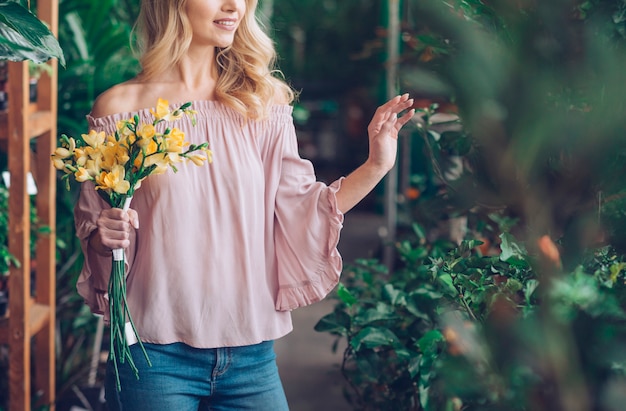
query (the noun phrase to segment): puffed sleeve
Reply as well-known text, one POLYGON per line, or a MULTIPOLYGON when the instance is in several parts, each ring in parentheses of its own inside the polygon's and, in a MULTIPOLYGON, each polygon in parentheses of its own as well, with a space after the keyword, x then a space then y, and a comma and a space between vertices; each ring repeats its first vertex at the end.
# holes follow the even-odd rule
MULTIPOLYGON (((104 315, 105 323, 109 321, 108 298, 108 286, 112 265, 112 256, 104 256, 97 253, 87 244, 91 234, 97 227, 96 222, 101 210, 110 207, 95 189, 95 185, 88 181, 80 184, 80 194, 74 210, 76 234, 79 239, 83 255, 83 265, 76 284, 77 291, 83 298, 93 313, 104 315)), ((102 120, 88 117, 90 129, 100 131, 110 129, 114 123, 113 119, 97 124, 93 120, 102 120)), ((127 273, 132 263, 135 248, 133 238, 131 238, 131 247, 125 250, 125 258, 127 273)))
POLYGON ((96 223, 100 210, 107 206, 103 199, 101 199, 95 191, 93 184, 89 182, 81 183, 81 189, 79 199, 74 209, 76 233, 79 238, 84 260, 82 268, 76 285, 78 293, 82 296, 93 313, 108 315, 107 289, 111 270, 111 256, 103 256, 95 252, 88 244, 89 237, 96 228, 96 223))
POLYGON ((283 129, 281 170, 275 206, 275 222, 274 235, 279 286, 276 301, 276 309, 280 311, 291 310, 320 301, 338 284, 342 267, 342 259, 337 249, 341 229, 343 225, 343 215, 338 209, 336 201, 336 193, 340 188, 343 178, 336 181, 329 186, 317 181, 311 162, 303 159, 299 156, 295 132, 293 126, 283 129))

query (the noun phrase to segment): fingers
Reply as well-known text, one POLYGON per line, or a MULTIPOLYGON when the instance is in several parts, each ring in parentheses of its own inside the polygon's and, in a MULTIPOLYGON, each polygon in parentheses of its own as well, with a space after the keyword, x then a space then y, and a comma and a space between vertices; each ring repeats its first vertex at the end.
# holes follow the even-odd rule
POLYGON ((399 129, 412 119, 411 118, 415 115, 415 109, 410 109, 412 110, 407 111, 404 115, 399 118, 398 119, 397 124, 397 128, 399 129))
POLYGON ((414 103, 414 99, 408 98, 408 94, 405 94, 396 105, 393 110, 393 111, 396 115, 403 111, 412 107, 414 103))
POLYGON ((133 209, 128 209, 127 213, 128 213, 129 218, 132 225, 135 229, 139 229, 139 222, 138 213, 133 209))
POLYGON ((130 235, 133 228, 137 229, 139 225, 138 222, 138 216, 135 210, 130 209, 126 211, 116 208, 101 210, 100 215, 96 222, 98 229, 98 234, 102 245, 111 249, 120 248, 127 248, 130 244, 130 235))
MULTIPOLYGON (((372 124, 374 126, 377 124, 383 123, 392 117, 396 117, 403 111, 412 107, 414 103, 413 99, 409 98, 409 94, 405 92, 405 94, 394 97, 378 108, 375 114, 372 124)), ((401 121, 398 124, 398 129, 400 128, 413 117, 415 110, 411 109, 401 117, 401 121)))
POLYGON ((386 112, 393 113, 397 114, 413 105, 414 101, 413 99, 409 98, 409 93, 404 93, 406 94, 399 95, 389 100, 381 106, 380 105, 379 109, 381 113, 386 112))
MULTIPOLYGON (((399 113, 413 106, 414 100, 409 98, 409 93, 404 93, 406 94, 396 96, 377 108, 377 109, 368 127, 369 134, 375 134, 380 132, 382 125, 391 118, 397 117, 399 113)), ((402 121, 398 125, 398 129, 402 127, 414 115, 414 109, 402 116, 402 121)))
POLYGON ((379 134, 385 135, 390 133, 398 121, 398 117, 394 115, 390 117, 383 123, 381 128, 380 129, 379 134))

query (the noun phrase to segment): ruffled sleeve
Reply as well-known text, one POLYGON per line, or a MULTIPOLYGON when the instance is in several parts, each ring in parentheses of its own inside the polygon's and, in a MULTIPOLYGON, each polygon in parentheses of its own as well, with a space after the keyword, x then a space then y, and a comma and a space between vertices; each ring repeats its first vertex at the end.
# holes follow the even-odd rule
POLYGON ((343 215, 338 209, 336 201, 336 193, 340 188, 343 177, 328 186, 321 182, 317 182, 312 163, 299 157, 295 132, 292 126, 283 128, 282 156, 280 176, 275 206, 275 222, 274 237, 278 278, 278 290, 275 309, 279 311, 288 311, 320 301, 338 284, 342 267, 342 259, 337 249, 340 233, 343 226, 343 215))
MULTIPOLYGON (((104 315, 105 323, 109 321, 108 298, 108 286, 112 265, 112 256, 103 256, 94 251, 88 244, 90 235, 97 227, 96 222, 101 210, 111 207, 97 194, 93 183, 88 181, 80 184, 80 195, 74 211, 76 234, 80 241, 84 261, 76 286, 78 294, 82 296, 93 313, 104 315)), ((114 130, 117 119, 121 114, 98 119, 88 116, 89 129, 110 133, 114 130)), ((125 250, 127 273, 132 262, 135 248, 133 239, 131 237, 131 247, 125 250)))
POLYGON ((108 318, 108 305, 107 296, 108 282, 111 270, 111 256, 103 256, 95 252, 88 244, 89 237, 96 228, 96 220, 101 210, 108 205, 96 193, 93 184, 85 181, 81 186, 81 192, 74 210, 76 230, 77 237, 79 238, 84 259, 83 266, 76 285, 78 293, 84 298, 86 304, 90 307, 91 311, 97 314, 103 314, 108 318))

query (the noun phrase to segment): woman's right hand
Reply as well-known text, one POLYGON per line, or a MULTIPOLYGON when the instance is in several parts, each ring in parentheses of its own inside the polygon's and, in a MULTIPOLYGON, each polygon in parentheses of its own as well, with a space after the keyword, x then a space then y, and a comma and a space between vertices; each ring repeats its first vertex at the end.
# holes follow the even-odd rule
POLYGON ((98 253, 104 255, 110 255, 112 249, 126 248, 130 245, 131 231, 139 228, 138 213, 132 209, 125 211, 119 208, 111 208, 102 210, 96 222, 97 227, 92 233, 89 240, 89 245, 98 253))

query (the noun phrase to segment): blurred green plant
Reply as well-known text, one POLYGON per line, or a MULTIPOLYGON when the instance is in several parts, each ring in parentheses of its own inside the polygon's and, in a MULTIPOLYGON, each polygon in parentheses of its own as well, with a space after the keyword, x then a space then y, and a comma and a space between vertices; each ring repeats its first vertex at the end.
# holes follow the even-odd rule
POLYGON ((624 2, 611 0, 590 2, 560 0, 548 3, 493 1, 489 2, 456 0, 451 2, 412 3, 413 14, 428 22, 427 27, 413 22, 414 30, 407 38, 418 39, 412 48, 406 47, 405 63, 401 67, 404 83, 419 95, 423 82, 434 77, 440 86, 438 92, 454 102, 460 117, 461 129, 438 134, 420 131, 429 150, 426 160, 432 163, 424 193, 436 199, 436 192, 445 196, 446 211, 457 215, 505 208, 509 215, 520 220, 526 234, 553 233, 555 237, 563 237, 566 263, 588 245, 605 239, 620 249, 624 246, 623 225, 624 184, 613 177, 625 171, 626 142, 621 137, 626 130, 622 117, 624 84, 621 67, 625 59, 623 38, 618 36, 624 24, 619 18, 624 9, 624 2), (456 159, 462 172, 453 179, 435 169, 452 158, 456 159), (436 53, 418 41, 425 30, 432 43, 437 41, 445 52, 436 53))
POLYGON ((384 68, 379 56, 370 46, 363 47, 364 39, 375 41, 382 6, 381 2, 370 0, 351 1, 285 0, 273 0, 273 11, 270 28, 280 59, 279 64, 287 79, 297 88, 303 88, 303 98, 312 99, 321 96, 339 98, 348 88, 369 87, 376 83, 384 68), (358 20, 359 24, 349 24, 358 20))
POLYGON ((421 168, 411 176, 402 211, 402 233, 396 245, 398 258, 388 274, 378 261, 359 261, 345 270, 335 310, 318 323, 316 330, 336 334, 348 341, 342 369, 351 388, 347 394, 357 410, 440 410, 609 411, 623 409, 626 323, 624 261, 626 240, 623 227, 626 186, 621 176, 626 171, 625 106, 624 2, 618 1, 451 0, 434 2, 406 1, 400 84, 415 96, 426 98, 416 130, 410 168, 421 168), (452 243, 441 223, 462 224, 461 238, 452 243), (439 109, 429 102, 446 103, 458 117, 436 118, 439 109))
POLYGON ((576 403, 583 409, 614 410, 620 403, 611 398, 616 387, 624 388, 624 338, 626 334, 626 314, 623 309, 626 281, 624 260, 607 247, 591 251, 581 264, 552 283, 543 280, 534 268, 542 255, 529 255, 524 246, 508 234, 502 234, 502 254, 483 257, 479 251, 480 241, 464 240, 459 246, 443 241, 428 243, 420 226, 415 226, 415 241, 402 241, 397 247, 403 264, 391 274, 377 260, 358 260, 347 268, 336 294, 338 301, 333 312, 321 319, 315 327, 317 331, 330 333, 348 340, 341 371, 351 387, 344 393, 357 410, 572 410, 571 404, 576 403), (564 379, 586 379, 581 391, 567 392, 575 384, 564 379), (570 364, 554 364, 555 356, 570 364), (575 371, 570 375, 562 375, 564 369, 575 371))

